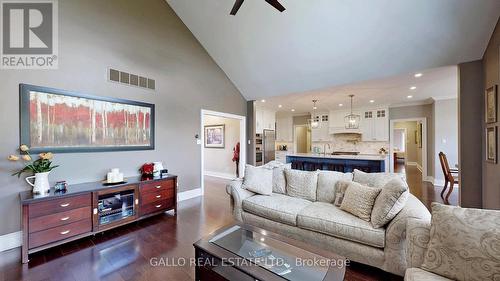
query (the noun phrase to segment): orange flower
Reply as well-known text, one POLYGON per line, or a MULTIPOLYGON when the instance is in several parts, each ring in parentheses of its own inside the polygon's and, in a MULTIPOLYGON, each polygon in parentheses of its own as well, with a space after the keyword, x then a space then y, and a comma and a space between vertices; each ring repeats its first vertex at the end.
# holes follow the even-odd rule
POLYGON ((19 157, 15 155, 10 155, 9 157, 8 155, 8 160, 11 161, 18 161, 19 159, 19 157))
POLYGON ((20 150, 23 152, 25 152, 29 151, 29 147, 28 146, 23 144, 23 145, 20 146, 20 150))

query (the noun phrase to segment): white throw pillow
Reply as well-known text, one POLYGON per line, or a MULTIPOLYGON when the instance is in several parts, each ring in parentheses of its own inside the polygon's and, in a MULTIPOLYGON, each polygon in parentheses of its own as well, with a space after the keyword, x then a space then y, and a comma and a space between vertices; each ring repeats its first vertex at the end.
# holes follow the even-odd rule
POLYGON ((286 194, 286 182, 285 169, 291 169, 291 164, 280 164, 282 165, 277 165, 273 170, 273 181, 272 185, 273 193, 286 194))
POLYGON ((316 201, 317 182, 318 176, 318 171, 303 171, 299 170, 285 169, 285 172, 287 185, 286 189, 287 195, 312 201, 316 201))
POLYGON ((250 191, 263 195, 271 195, 273 190, 273 170, 260 167, 256 167, 251 165, 245 165, 245 175, 242 187, 250 191))
POLYGON ((494 210, 470 209, 443 205, 435 202, 431 204, 432 212, 430 239, 422 266, 423 269, 448 278, 461 281, 492 280, 500 280, 500 211, 494 210))
POLYGON ((370 221, 372 211, 375 201, 381 190, 380 188, 377 188, 363 185, 355 182, 351 182, 347 188, 343 199, 340 208, 341 209, 354 215, 366 221, 370 221))
POLYGON ((366 173, 362 171, 355 169, 353 173, 353 181, 357 182, 364 185, 381 188, 387 184, 387 183, 393 179, 398 178, 405 180, 403 175, 395 173, 366 173))
POLYGON ((409 192, 407 184, 399 178, 395 178, 385 184, 375 201, 371 216, 371 223, 373 227, 378 228, 382 227, 392 220, 404 207, 409 196, 409 192))
POLYGON ((318 177, 317 192, 317 201, 322 202, 329 203, 333 203, 335 199, 335 194, 337 193, 336 188, 338 181, 352 181, 352 177, 353 177, 352 173, 345 173, 333 171, 319 171, 318 177))

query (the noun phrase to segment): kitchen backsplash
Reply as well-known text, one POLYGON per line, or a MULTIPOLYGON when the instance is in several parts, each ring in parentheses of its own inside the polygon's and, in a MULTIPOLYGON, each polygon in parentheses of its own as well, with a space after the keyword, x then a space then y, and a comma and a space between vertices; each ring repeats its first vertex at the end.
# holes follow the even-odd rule
POLYGON ((312 151, 314 151, 314 147, 319 148, 319 151, 323 152, 324 143, 325 144, 331 144, 329 149, 326 145, 326 152, 330 153, 334 151, 356 151, 361 153, 359 154, 379 154, 379 151, 382 147, 388 150, 389 142, 362 142, 360 136, 348 135, 336 135, 332 137, 331 141, 325 142, 312 142, 312 151))

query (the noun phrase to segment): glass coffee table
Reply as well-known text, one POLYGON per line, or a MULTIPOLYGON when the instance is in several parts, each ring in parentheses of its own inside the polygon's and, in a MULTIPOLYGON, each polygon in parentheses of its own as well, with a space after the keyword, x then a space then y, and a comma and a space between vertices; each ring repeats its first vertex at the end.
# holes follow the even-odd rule
POLYGON ((200 240, 194 244, 196 260, 195 280, 267 280, 316 281, 325 280, 338 281, 343 280, 345 273, 346 258, 342 257, 324 250, 315 248, 302 242, 290 239, 285 237, 253 226, 238 224, 222 228, 207 237, 200 240))

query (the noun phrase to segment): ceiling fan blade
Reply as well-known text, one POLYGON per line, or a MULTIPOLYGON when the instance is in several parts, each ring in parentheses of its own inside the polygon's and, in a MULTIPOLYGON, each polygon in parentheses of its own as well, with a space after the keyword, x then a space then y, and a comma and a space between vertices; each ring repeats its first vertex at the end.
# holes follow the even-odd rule
POLYGON ((236 1, 230 13, 230 15, 236 15, 236 14, 242 5, 244 1, 245 0, 236 0, 236 1))
POLYGON ((281 12, 284 12, 282 11, 286 10, 284 6, 281 5, 278 1, 279 0, 264 0, 268 3, 281 12))

